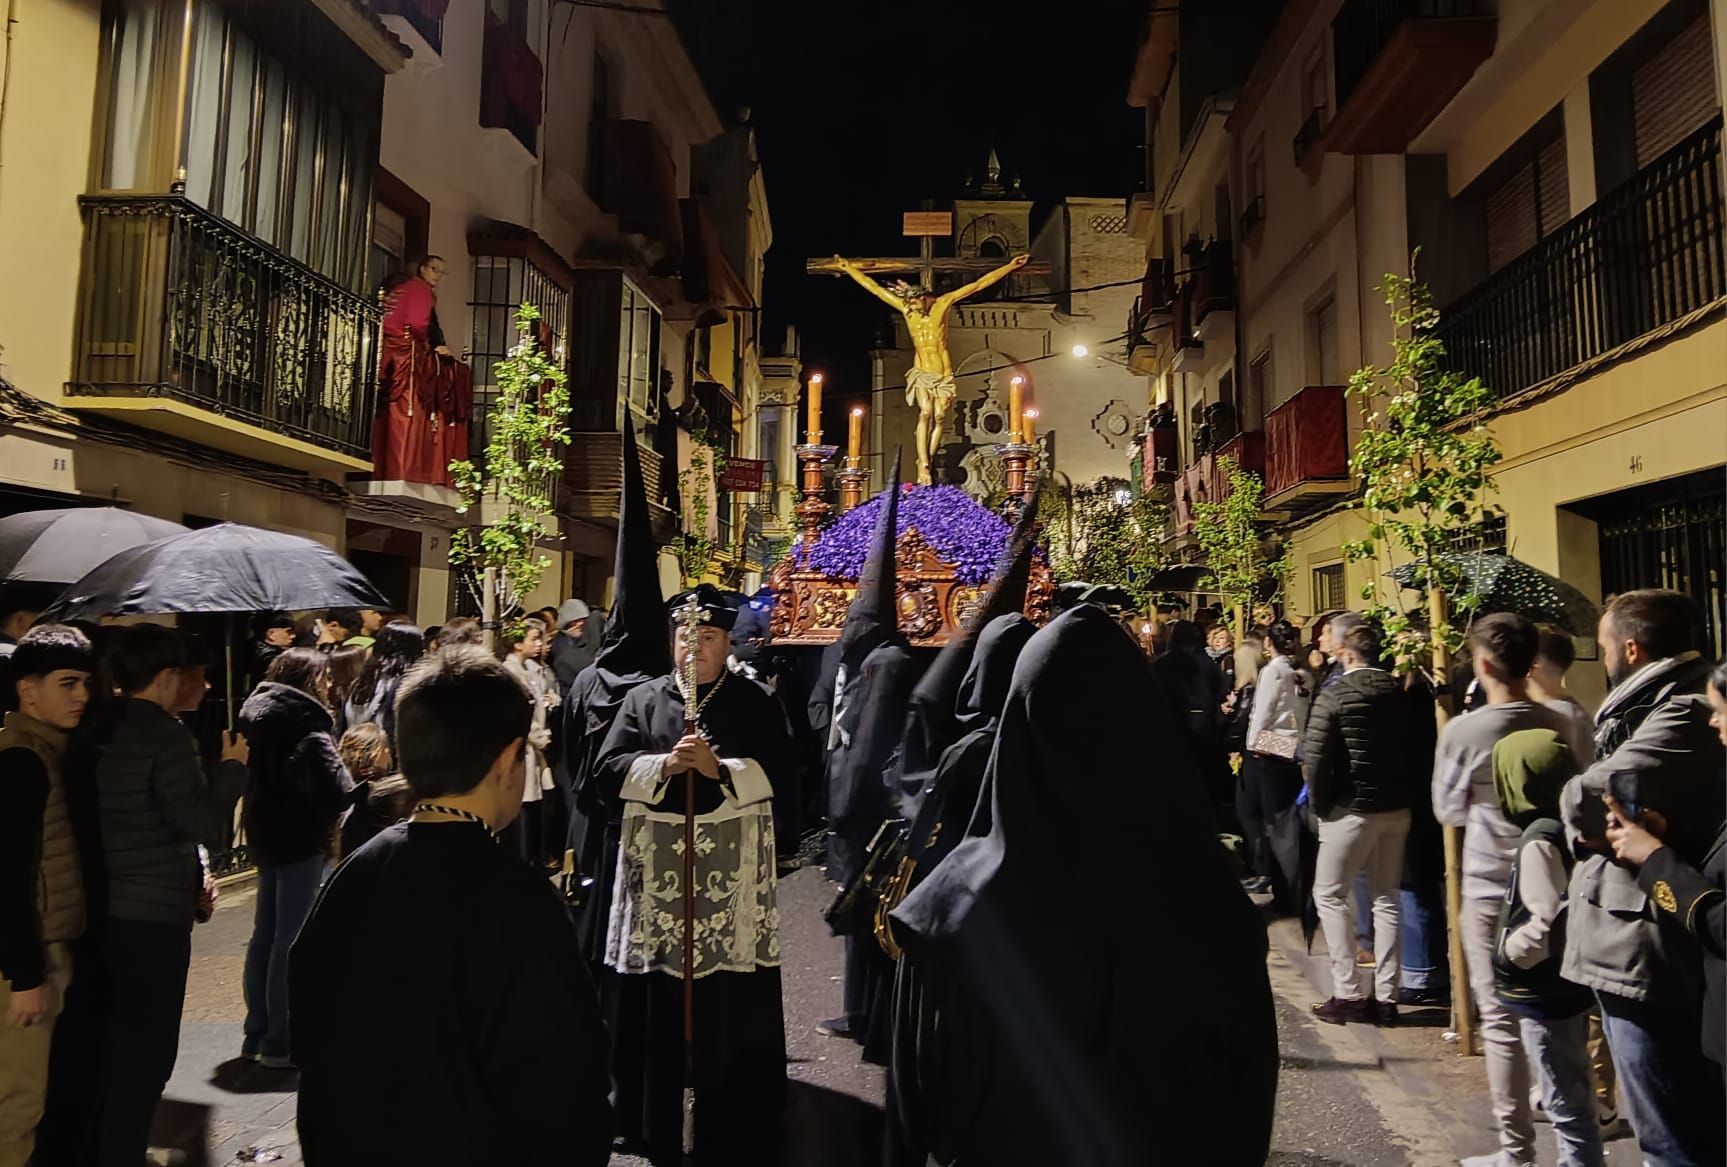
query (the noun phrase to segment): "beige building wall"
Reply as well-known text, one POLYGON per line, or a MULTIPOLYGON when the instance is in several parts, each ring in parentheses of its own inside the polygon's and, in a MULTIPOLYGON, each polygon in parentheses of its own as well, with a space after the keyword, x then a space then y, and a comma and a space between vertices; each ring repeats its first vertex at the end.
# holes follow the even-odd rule
POLYGON ((8 81, 0 123, 0 351, 0 376, 38 397, 58 402, 71 365, 83 226, 76 197, 87 189, 99 52, 100 8, 99 0, 16 0, 6 37, 0 39, 0 51, 8 81))

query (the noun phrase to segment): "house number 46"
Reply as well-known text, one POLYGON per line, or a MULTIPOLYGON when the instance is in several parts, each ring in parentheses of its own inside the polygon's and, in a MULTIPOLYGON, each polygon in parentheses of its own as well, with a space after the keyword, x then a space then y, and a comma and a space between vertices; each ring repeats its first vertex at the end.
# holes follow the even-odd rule
POLYGON ((1640 474, 1644 468, 1642 456, 1638 453, 1631 456, 1628 466, 1629 472, 1633 474, 1640 474))

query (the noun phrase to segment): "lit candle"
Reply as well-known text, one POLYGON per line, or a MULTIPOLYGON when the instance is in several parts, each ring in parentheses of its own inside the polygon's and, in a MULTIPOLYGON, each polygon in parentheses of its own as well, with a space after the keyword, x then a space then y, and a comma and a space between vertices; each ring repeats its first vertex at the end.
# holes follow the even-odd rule
POLYGON ((1036 408, 1030 408, 1023 412, 1024 440, 1028 445, 1036 442, 1035 422, 1040 415, 1036 408))
POLYGON ((861 457, 862 425, 865 411, 860 407, 854 407, 850 413, 850 419, 848 453, 848 457, 855 461, 861 457))
POLYGON ((808 397, 807 444, 814 445, 819 443, 821 435, 821 401, 823 378, 821 374, 815 374, 810 377, 808 385, 808 397))
POLYGON ((1022 398, 1024 378, 1016 375, 1010 379, 1010 441, 1017 442, 1022 441, 1023 429, 1023 405, 1022 398))

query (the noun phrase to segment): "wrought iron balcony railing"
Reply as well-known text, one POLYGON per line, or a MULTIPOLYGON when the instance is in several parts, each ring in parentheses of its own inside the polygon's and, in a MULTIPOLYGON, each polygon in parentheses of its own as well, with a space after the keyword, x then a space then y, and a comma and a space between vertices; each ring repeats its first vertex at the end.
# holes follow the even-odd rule
POLYGON ((379 309, 375 303, 335 283, 183 197, 153 196, 84 196, 85 231, 71 396, 76 397, 161 398, 174 400, 350 457, 369 461, 376 388, 379 309))
POLYGON ((1727 295, 1727 267, 1720 160, 1722 119, 1718 116, 1442 311, 1437 333, 1454 369, 1479 377, 1502 397, 1511 395, 1711 306, 1727 295))

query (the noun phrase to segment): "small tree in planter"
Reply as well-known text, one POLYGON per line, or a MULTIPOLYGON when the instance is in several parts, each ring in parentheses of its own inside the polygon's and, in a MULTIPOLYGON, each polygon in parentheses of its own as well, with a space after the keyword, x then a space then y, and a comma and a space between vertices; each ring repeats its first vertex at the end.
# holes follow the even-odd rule
POLYGON ((523 599, 535 589, 552 560, 539 550, 539 541, 551 533, 545 522, 552 509, 556 479, 563 467, 562 447, 570 442, 567 420, 570 406, 565 373, 540 349, 535 336, 540 313, 532 304, 522 303, 515 316, 519 341, 493 369, 499 395, 487 415, 488 439, 482 460, 452 461, 449 469, 462 500, 459 514, 479 510, 484 523, 459 530, 452 538, 448 559, 481 608, 487 646, 493 647, 500 621, 514 621, 521 615, 523 599))
MULTIPOLYGON (((1462 376, 1446 367, 1444 346, 1434 333, 1439 319, 1428 288, 1413 277, 1387 273, 1382 289, 1396 331, 1389 365, 1364 367, 1351 375, 1347 393, 1358 402, 1364 422, 1351 459, 1351 470, 1362 482, 1357 508, 1367 521, 1367 537, 1344 545, 1347 558, 1374 564, 1374 579, 1361 590, 1370 616, 1383 625, 1399 672, 1412 672, 1430 661, 1436 691, 1443 691, 1452 654, 1463 645, 1466 618, 1479 606, 1479 597, 1465 592, 1466 578, 1446 552, 1455 551, 1499 511, 1487 499, 1496 487, 1488 472, 1503 456, 1485 418, 1496 396, 1479 378, 1462 376), (1425 593, 1425 613, 1407 614, 1387 590, 1384 569, 1400 557, 1413 565, 1414 586, 1425 593)), ((1465 1053, 1473 1052, 1473 1027, 1460 940, 1461 886, 1461 832, 1445 828, 1445 851, 1454 1015, 1465 1053)), ((1442 723, 1448 711, 1442 702, 1435 712, 1442 723)))
POLYGON ((1293 566, 1287 549, 1273 550, 1259 528, 1265 483, 1259 475, 1239 468, 1231 457, 1220 459, 1221 468, 1229 484, 1228 494, 1222 502, 1203 501, 1195 503, 1194 533, 1221 594, 1229 608, 1238 635, 1251 613, 1261 583, 1269 577, 1277 582, 1279 589, 1285 586, 1293 566))

